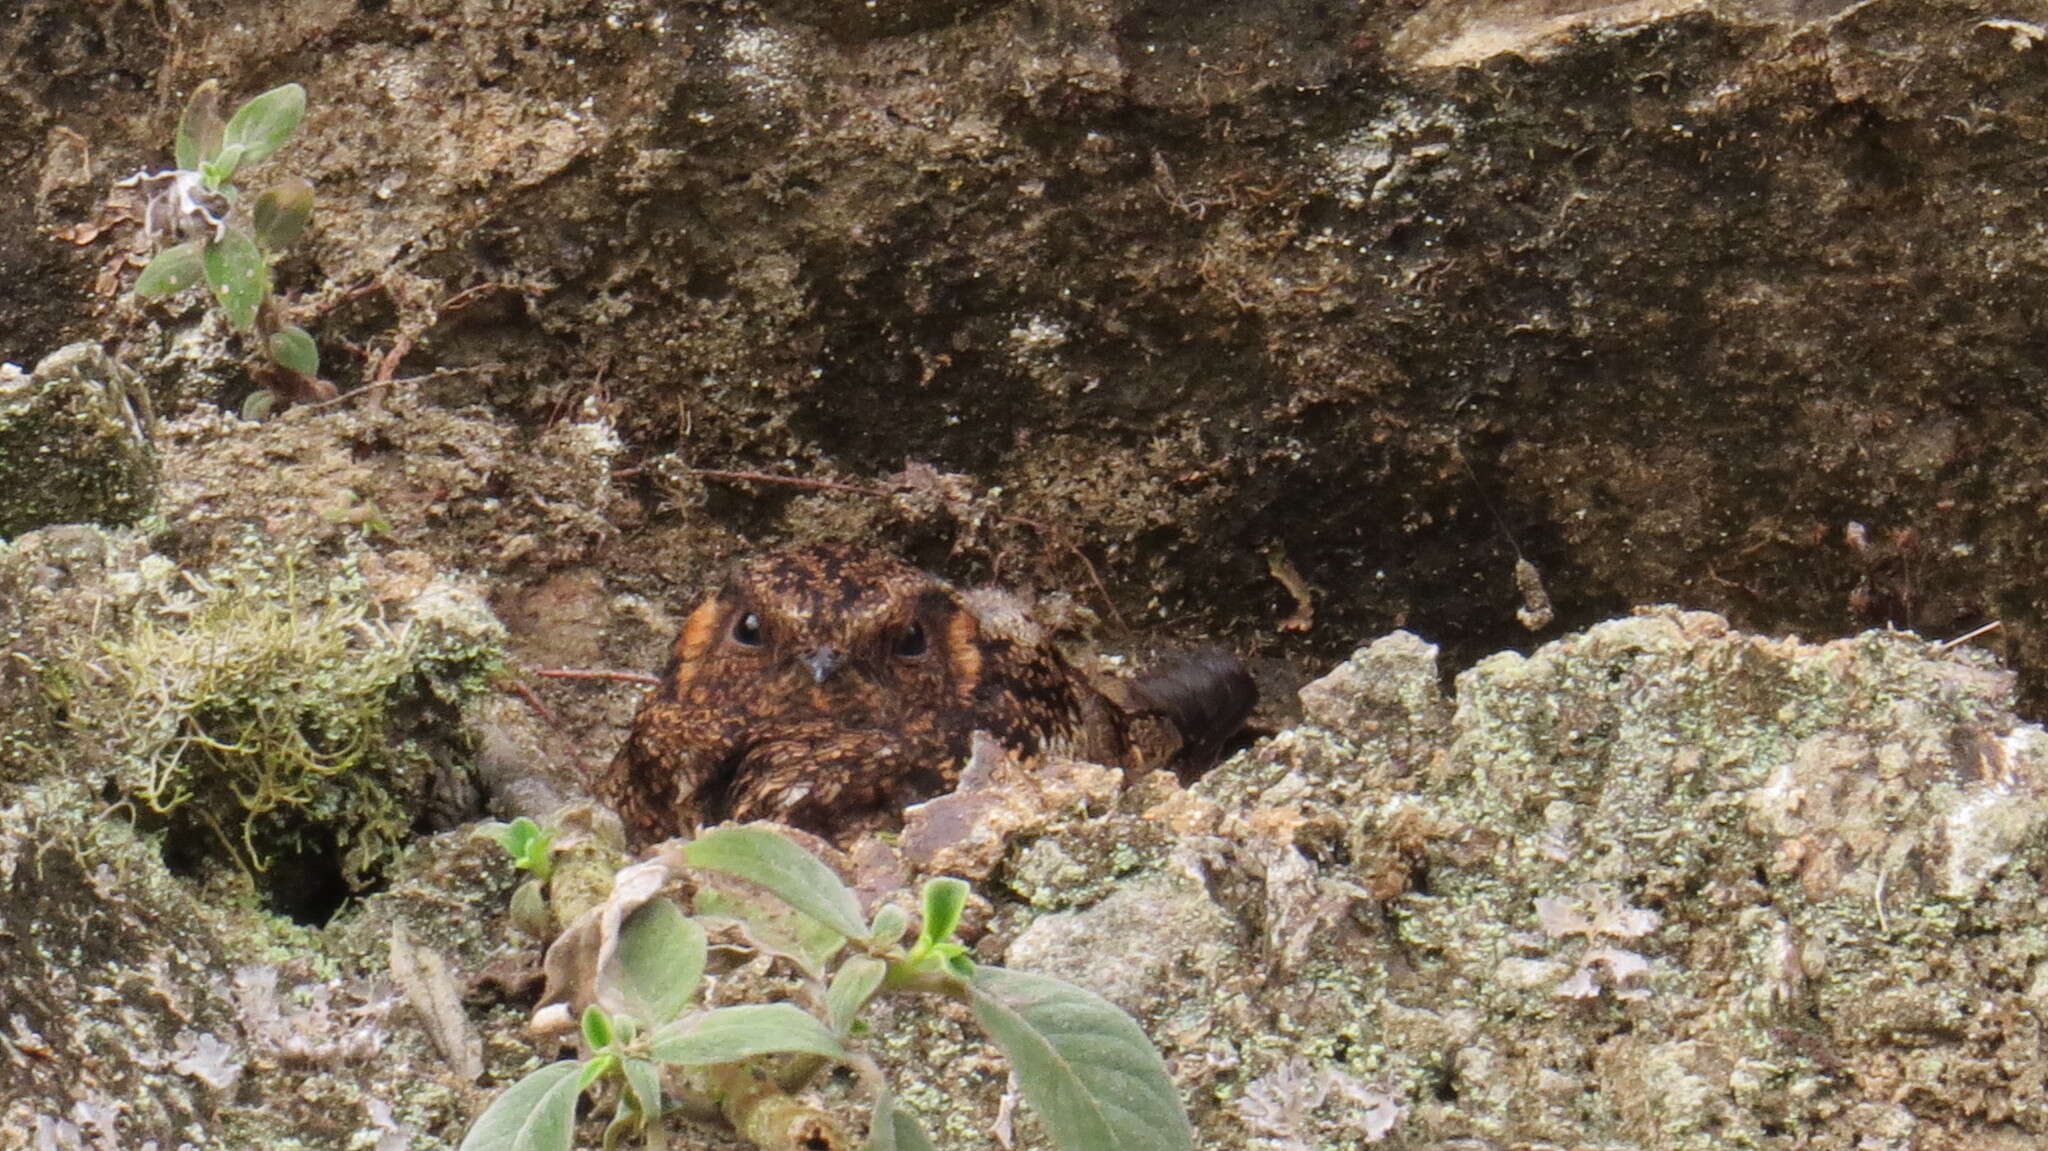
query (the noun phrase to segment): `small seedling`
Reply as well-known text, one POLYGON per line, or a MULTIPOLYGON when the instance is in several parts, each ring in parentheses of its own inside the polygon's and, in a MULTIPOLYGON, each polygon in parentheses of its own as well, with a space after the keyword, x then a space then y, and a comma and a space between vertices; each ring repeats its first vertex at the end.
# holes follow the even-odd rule
POLYGON ((297 84, 282 85, 250 99, 225 120, 220 115, 220 83, 210 79, 196 89, 178 125, 174 141, 175 169, 153 174, 139 171, 116 185, 147 189, 144 228, 158 243, 170 243, 140 273, 134 291, 145 299, 161 298, 203 282, 235 331, 250 335, 265 358, 292 378, 295 392, 316 396, 330 390, 319 381, 318 346, 305 330, 287 322, 273 288, 271 268, 275 260, 307 228, 314 206, 314 187, 300 176, 283 178, 249 201, 236 181, 287 144, 305 114, 305 91, 297 84))
POLYGON ((827 1118, 792 1097, 812 1075, 834 1063, 854 1069, 874 1100, 866 1151, 929 1151, 932 1145, 915 1118, 895 1101, 878 1062, 860 1046, 869 1029, 859 1015, 879 995, 933 995, 965 1004, 990 1040, 1008 1056, 1021 1089, 1061 1151, 1191 1151, 1192 1129, 1163 1061, 1132 1018, 1105 999, 1055 978, 973 963, 955 933, 968 895, 967 883, 935 878, 922 889, 923 922, 913 945, 903 946, 908 917, 892 905, 865 920, 855 897, 829 868, 789 839, 763 828, 739 827, 710 831, 682 849, 688 868, 744 881, 774 898, 758 903, 728 897, 701 916, 740 920, 756 950, 793 967, 805 987, 804 1001, 695 1007, 708 956, 707 928, 668 899, 654 898, 626 916, 579 1027, 588 1057, 546 1065, 512 1085, 476 1119, 461 1151, 571 1151, 578 1100, 593 1089, 616 1100, 602 1144, 609 1151, 631 1136, 662 1147, 664 1109, 721 1114, 739 1135, 763 1148, 793 1145, 791 1131, 804 1126, 801 1146, 849 1147, 827 1118))
POLYGON ((492 835, 511 857, 516 869, 526 871, 530 876, 514 891, 510 911, 513 923, 523 931, 537 937, 545 936, 550 922, 546 904, 546 886, 554 871, 553 849, 554 833, 541 828, 532 819, 522 816, 509 823, 496 827, 492 835))
POLYGON ((554 838, 553 833, 542 829, 530 818, 522 816, 494 831, 495 838, 513 859, 515 868, 529 872, 535 880, 544 883, 551 877, 553 869, 552 849, 554 838))

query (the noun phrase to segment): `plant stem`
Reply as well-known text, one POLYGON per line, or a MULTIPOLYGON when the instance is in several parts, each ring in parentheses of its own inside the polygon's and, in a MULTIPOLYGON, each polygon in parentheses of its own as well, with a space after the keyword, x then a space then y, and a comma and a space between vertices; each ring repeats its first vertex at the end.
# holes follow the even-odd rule
POLYGON ((823 1112, 785 1093, 768 1073, 753 1062, 721 1065, 706 1069, 722 1114, 740 1136, 762 1151, 853 1151, 854 1144, 832 1119, 823 1112))

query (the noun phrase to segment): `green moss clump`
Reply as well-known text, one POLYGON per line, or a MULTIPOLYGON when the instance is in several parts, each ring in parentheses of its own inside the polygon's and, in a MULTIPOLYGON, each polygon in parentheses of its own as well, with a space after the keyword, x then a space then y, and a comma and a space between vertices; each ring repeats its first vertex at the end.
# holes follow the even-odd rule
POLYGON ((444 764, 462 751, 461 701, 482 688, 497 665, 500 629, 481 607, 466 615, 450 606, 459 597, 424 593, 401 622, 385 618, 351 564, 314 578, 311 563, 255 557, 187 581, 192 586, 136 620, 95 662, 113 680, 116 781, 144 826, 162 825, 168 850, 190 856, 220 848, 259 883, 275 857, 335 857, 341 879, 354 891, 377 878, 413 832, 444 764))

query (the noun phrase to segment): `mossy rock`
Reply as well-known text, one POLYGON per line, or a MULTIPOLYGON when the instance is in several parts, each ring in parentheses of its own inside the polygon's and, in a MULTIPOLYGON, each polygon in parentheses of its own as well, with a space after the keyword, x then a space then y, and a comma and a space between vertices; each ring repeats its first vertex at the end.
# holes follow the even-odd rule
POLYGON ((77 343, 49 355, 29 375, 12 365, 0 365, 0 539, 48 525, 79 522, 128 525, 148 513, 154 504, 159 470, 147 436, 152 410, 136 376, 95 343, 77 343))
POLYGON ((477 794, 464 773, 469 751, 460 709, 497 668, 502 630, 477 597, 434 584, 397 610, 377 602, 353 566, 281 556, 253 544, 241 559, 187 580, 191 590, 169 589, 155 605, 141 607, 121 634, 104 642, 96 664, 111 681, 92 724, 113 734, 112 788, 130 804, 140 825, 163 831, 165 855, 174 868, 201 874, 245 873, 274 910, 319 919, 342 898, 375 884, 415 833, 473 815, 477 794))

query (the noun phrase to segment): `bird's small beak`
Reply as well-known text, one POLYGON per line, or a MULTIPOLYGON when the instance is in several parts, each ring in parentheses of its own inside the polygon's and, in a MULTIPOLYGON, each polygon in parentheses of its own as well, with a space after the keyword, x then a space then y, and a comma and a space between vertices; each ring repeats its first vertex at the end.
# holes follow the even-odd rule
POLYGON ((800 657, 800 661, 809 668, 816 683, 822 684, 844 663, 844 654, 832 646, 821 646, 800 657))

